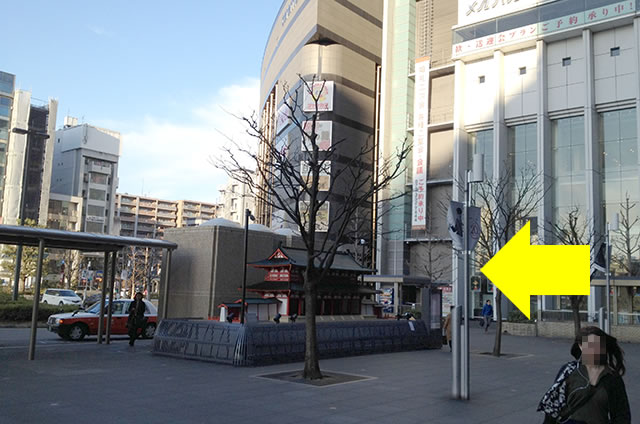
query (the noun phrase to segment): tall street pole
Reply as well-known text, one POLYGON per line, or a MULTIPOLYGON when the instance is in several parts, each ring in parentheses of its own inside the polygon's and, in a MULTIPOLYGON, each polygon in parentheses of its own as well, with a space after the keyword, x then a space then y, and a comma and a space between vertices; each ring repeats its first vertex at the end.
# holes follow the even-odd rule
POLYGON ((244 249, 243 270, 242 289, 241 310, 240 321, 244 325, 245 319, 246 285, 247 263, 248 237, 248 232, 249 220, 255 220, 255 217, 251 213, 249 209, 246 209, 245 212, 244 235, 244 249))

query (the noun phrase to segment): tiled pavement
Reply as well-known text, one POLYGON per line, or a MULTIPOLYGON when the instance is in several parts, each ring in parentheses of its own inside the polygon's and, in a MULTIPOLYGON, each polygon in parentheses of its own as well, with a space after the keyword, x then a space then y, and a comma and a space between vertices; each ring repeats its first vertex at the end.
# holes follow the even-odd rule
MULTIPOLYGON (((302 368, 300 363, 256 368, 240 368, 150 355, 150 341, 139 341, 134 349, 129 349, 125 340, 118 340, 110 346, 98 346, 93 342, 56 344, 39 348, 36 361, 26 362, 26 348, 0 348, 0 423, 127 423, 369 423, 541 423, 543 417, 535 411, 536 405, 560 366, 569 358, 569 340, 516 337, 504 335, 503 352, 527 354, 509 359, 472 354, 471 400, 467 402, 450 400, 451 361, 448 349, 343 358, 321 361, 322 369, 374 377, 373 379, 327 387, 315 387, 254 377, 261 374, 302 368)), ((628 368, 625 380, 630 400, 640 399, 640 345, 624 344, 628 368)), ((495 333, 484 334, 481 329, 473 328, 471 336, 472 352, 491 351, 495 333)), ((640 422, 640 413, 632 404, 633 422, 640 422)))

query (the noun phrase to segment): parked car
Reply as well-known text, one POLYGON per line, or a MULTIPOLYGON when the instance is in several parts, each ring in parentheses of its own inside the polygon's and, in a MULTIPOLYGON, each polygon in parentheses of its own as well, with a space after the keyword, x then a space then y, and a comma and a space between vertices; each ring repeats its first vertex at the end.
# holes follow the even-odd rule
POLYGON ((76 305, 80 306, 82 299, 75 293, 71 290, 59 289, 47 289, 42 296, 41 303, 47 304, 58 305, 76 305))
MULTIPOLYGON (((62 338, 80 342, 86 335, 96 335, 98 330, 100 306, 100 302, 97 302, 86 310, 79 310, 72 313, 63 313, 51 315, 48 319, 47 323, 49 331, 56 333, 62 338)), ((128 334, 127 324, 129 307, 133 300, 129 299, 114 300, 113 306, 111 326, 111 335, 123 335, 128 334)), ((145 314, 146 322, 143 328, 139 330, 140 334, 143 338, 152 338, 155 332, 157 325, 157 308, 150 302, 144 299, 145 307, 145 314)), ((104 328, 106 333, 107 315, 108 309, 105 307, 104 328)), ((108 300, 104 305, 108 305, 108 300)))

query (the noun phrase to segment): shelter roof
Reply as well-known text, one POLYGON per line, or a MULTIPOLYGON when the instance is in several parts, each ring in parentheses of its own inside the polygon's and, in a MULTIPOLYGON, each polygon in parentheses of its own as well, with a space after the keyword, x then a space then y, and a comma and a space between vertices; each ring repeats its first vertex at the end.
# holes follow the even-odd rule
POLYGON ((116 251, 129 246, 156 248, 174 250, 179 246, 175 243, 163 240, 118 236, 111 235, 40 228, 24 226, 0 225, 0 244, 21 244, 27 246, 38 246, 40 240, 44 240, 45 247, 50 248, 69 249, 92 252, 116 251))

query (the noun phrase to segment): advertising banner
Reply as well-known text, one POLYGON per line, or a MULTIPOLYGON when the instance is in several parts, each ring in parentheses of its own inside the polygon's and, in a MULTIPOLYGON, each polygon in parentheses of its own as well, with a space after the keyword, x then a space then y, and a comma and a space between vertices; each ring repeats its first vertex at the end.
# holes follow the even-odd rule
POLYGON ((280 133, 288 126, 290 121, 291 111, 288 105, 283 103, 277 110, 276 119, 276 134, 280 133))
MULTIPOLYGON (((328 191, 330 187, 331 161, 325 161, 322 165, 319 171, 318 190, 321 191, 328 191)), ((300 170, 301 178, 306 181, 307 185, 309 185, 311 181, 311 168, 308 161, 300 161, 300 170)))
POLYGON ((499 16, 514 13, 532 7, 541 2, 541 0, 458 0, 458 26, 464 26, 494 18, 499 16))
MULTIPOLYGON (((317 213, 316 218, 316 225, 315 232, 327 232, 329 227, 329 203, 325 202, 320 208, 317 213)), ((310 201, 299 201, 299 206, 300 214, 304 225, 308 230, 309 214, 310 201)))
POLYGON ((427 152, 429 92, 429 69, 430 65, 429 58, 421 58, 416 60, 415 66, 414 111, 414 131, 413 154, 413 176, 412 199, 412 230, 426 230, 427 208, 426 189, 427 167, 427 152))
MULTIPOLYGON (((326 151, 331 147, 332 141, 332 121, 316 121, 315 134, 316 132, 316 143, 320 151, 326 151)), ((303 131, 310 135, 312 131, 312 121, 303 121, 303 131)), ((311 145, 310 140, 305 140, 302 144, 301 151, 306 152, 311 151, 311 145)))
POLYGON ((315 81, 310 87, 313 93, 305 86, 303 98, 303 112, 316 112, 332 111, 333 107, 334 81, 315 81), (317 111, 316 108, 316 98, 317 100, 317 111))

